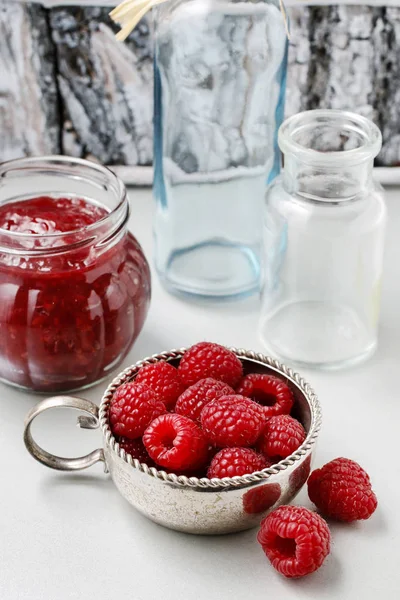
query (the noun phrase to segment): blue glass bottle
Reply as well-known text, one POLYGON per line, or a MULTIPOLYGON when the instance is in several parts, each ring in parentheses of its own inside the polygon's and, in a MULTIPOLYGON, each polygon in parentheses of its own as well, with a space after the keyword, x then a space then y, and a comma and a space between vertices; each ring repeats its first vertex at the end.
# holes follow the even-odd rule
POLYGON ((277 0, 169 0, 155 10, 155 81, 154 150, 155 162, 154 193, 156 201, 155 232, 155 258, 157 271, 164 285, 173 292, 213 298, 240 297, 259 290, 262 237, 262 208, 266 184, 278 174, 280 163, 277 141, 277 131, 283 118, 287 57, 287 39, 284 20, 277 0))

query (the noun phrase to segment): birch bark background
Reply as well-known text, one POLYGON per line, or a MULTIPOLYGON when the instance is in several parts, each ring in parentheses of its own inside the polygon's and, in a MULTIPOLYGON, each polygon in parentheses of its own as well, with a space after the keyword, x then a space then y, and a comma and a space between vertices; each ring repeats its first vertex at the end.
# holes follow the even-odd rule
POLYGON ((21 156, 57 153, 60 149, 60 133, 61 123, 60 106, 56 78, 55 50, 48 21, 48 11, 38 5, 21 5, 17 2, 0 0, 0 161, 16 158, 21 156))
MULTIPOLYGON (((152 160, 152 66, 151 17, 144 19, 124 44, 116 42, 113 35, 116 29, 109 20, 107 2, 99 0, 100 6, 87 6, 95 1, 76 0, 77 7, 71 0, 47 0, 43 4, 5 0, 0 0, 0 161, 27 155, 60 153, 96 159, 110 165, 150 165, 152 160)), ((295 5, 290 8, 291 30, 286 111, 288 115, 306 109, 321 107, 350 109, 372 118, 382 130, 384 145, 377 161, 379 165, 400 165, 400 0, 390 0, 391 6, 371 6, 358 3, 326 5, 295 5)))
POLYGON ((61 143, 63 153, 80 157, 95 157, 103 163, 111 165, 120 164, 144 165, 151 164, 152 156, 152 54, 150 30, 147 19, 143 19, 124 45, 116 41, 114 35, 117 28, 108 21, 108 8, 90 8, 69 7, 50 9, 50 23, 52 38, 56 48, 57 66, 57 79, 63 108, 62 121, 63 133, 61 143))

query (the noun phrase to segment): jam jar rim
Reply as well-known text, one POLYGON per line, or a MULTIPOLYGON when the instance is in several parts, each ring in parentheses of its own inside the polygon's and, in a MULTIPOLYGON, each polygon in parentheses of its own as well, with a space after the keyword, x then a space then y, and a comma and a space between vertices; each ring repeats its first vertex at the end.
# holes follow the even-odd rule
POLYGON ((286 119, 279 128, 278 135, 278 144, 283 154, 293 154, 304 163, 325 166, 338 167, 344 164, 357 164, 375 158, 381 149, 382 143, 382 135, 380 129, 369 119, 361 115, 349 111, 337 109, 315 109, 300 112, 286 119), (301 129, 312 125, 313 121, 315 126, 318 122, 330 124, 334 127, 335 122, 346 124, 348 129, 360 134, 363 141, 358 147, 347 150, 327 151, 320 151, 306 146, 295 140, 295 136, 301 129))
MULTIPOLYGON (((89 173, 80 176, 90 182, 90 172, 96 172, 104 176, 113 187, 113 192, 117 199, 116 204, 105 216, 90 224, 80 228, 64 232, 38 234, 24 233, 6 230, 0 227, 0 251, 7 253, 30 255, 45 255, 63 252, 92 243, 104 243, 109 241, 120 232, 127 222, 129 217, 129 205, 126 187, 119 177, 110 169, 98 163, 79 158, 59 155, 47 155, 34 157, 25 157, 9 160, 0 164, 0 187, 2 177, 6 177, 9 171, 21 169, 43 169, 43 175, 49 174, 45 167, 53 166, 55 173, 58 167, 80 167, 86 169, 89 173), (3 243, 3 239, 9 239, 16 243, 36 239, 63 240, 62 246, 42 246, 35 248, 8 246, 3 243), (75 240, 76 236, 85 233, 84 239, 75 240)), ((41 192, 20 196, 26 198, 30 198, 45 194, 41 192)), ((65 196, 72 196, 66 192, 65 196)))

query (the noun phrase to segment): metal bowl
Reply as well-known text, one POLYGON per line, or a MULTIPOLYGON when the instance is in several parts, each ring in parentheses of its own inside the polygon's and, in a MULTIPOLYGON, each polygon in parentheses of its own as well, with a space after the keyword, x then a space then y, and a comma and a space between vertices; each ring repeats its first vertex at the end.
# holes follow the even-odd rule
POLYGON ((114 483, 124 498, 133 506, 150 519, 171 529, 196 534, 222 534, 243 530, 257 526, 265 515, 273 508, 291 502, 308 477, 321 423, 320 405, 314 391, 302 377, 277 361, 264 355, 242 349, 230 348, 242 361, 245 373, 254 372, 278 375, 286 381, 292 390, 295 398, 293 415, 301 421, 307 433, 304 443, 290 456, 269 468, 248 475, 219 479, 213 479, 179 476, 143 464, 129 455, 121 448, 111 432, 108 419, 108 408, 113 394, 120 385, 132 380, 142 365, 167 360, 176 366, 186 349, 173 350, 161 353, 145 359, 126 369, 114 379, 105 392, 99 408, 88 400, 66 396, 60 396, 44 400, 34 407, 27 416, 25 423, 24 440, 28 451, 38 460, 49 467, 66 471, 83 469, 102 460, 114 483), (36 416, 46 410, 60 406, 74 408, 87 413, 77 418, 79 427, 94 429, 100 426, 103 436, 103 449, 96 450, 85 457, 70 459, 57 457, 41 449, 31 437, 31 423, 36 416))

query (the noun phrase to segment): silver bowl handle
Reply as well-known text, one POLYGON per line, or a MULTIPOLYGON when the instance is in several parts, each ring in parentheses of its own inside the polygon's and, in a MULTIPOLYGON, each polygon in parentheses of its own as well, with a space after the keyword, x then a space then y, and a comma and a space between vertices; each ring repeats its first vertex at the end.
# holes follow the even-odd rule
POLYGON ((87 429, 95 429, 99 427, 98 413, 99 411, 98 406, 88 400, 76 397, 68 396, 56 396, 41 401, 30 410, 25 420, 24 429, 24 440, 26 448, 35 459, 41 463, 53 469, 64 471, 73 471, 85 469, 100 461, 105 462, 103 449, 97 449, 83 457, 73 458, 62 458, 47 452, 40 447, 34 440, 31 433, 31 424, 36 417, 47 410, 55 408, 71 408, 79 410, 87 414, 78 417, 77 422, 79 427, 87 429))

